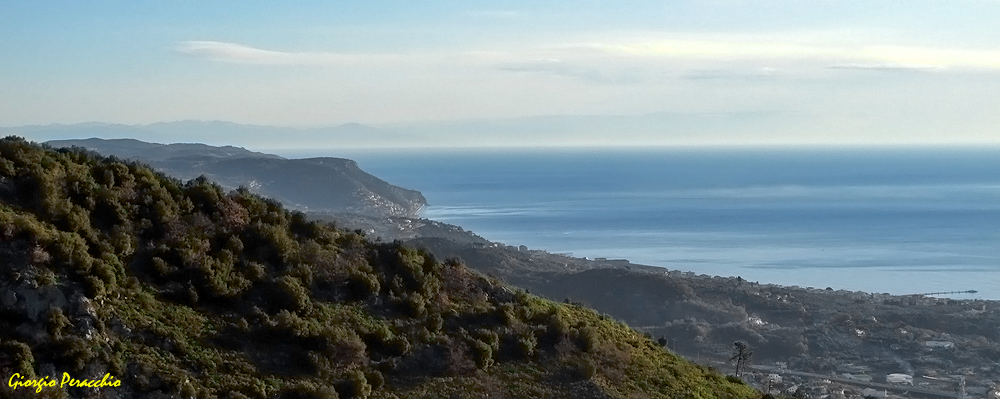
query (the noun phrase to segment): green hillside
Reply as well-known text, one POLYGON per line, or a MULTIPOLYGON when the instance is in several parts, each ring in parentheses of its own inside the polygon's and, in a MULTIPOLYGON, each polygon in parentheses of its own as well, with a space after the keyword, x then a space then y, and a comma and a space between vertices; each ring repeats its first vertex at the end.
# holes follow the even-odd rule
POLYGON ((0 141, 0 377, 5 379, 2 397, 88 397, 100 390, 104 397, 291 398, 607 398, 756 398, 761 394, 749 387, 673 355, 637 332, 589 309, 546 301, 471 271, 458 261, 442 261, 399 244, 368 241, 363 235, 308 221, 303 214, 285 211, 279 203, 239 190, 228 193, 202 178, 183 183, 162 176, 141 165, 70 150, 53 151, 12 136, 0 141), (88 388, 58 387, 64 375, 79 380, 121 381, 118 387, 88 388), (29 382, 39 378, 56 386, 10 388, 10 382, 29 382))

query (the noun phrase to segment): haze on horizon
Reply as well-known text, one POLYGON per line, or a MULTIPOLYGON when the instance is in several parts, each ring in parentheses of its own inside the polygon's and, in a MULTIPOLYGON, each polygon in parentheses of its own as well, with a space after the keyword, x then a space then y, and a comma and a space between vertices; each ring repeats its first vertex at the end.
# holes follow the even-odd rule
MULTIPOLYGON (((357 122, 404 136, 400 144, 431 146, 479 145, 568 146, 595 145, 829 145, 1000 145, 1000 29, 995 22, 1000 2, 989 0, 805 0, 682 0, 614 2, 438 1, 423 3, 396 1, 338 2, 183 1, 167 2, 3 2, 0 14, 0 127, 98 121, 130 125, 182 120, 229 121, 240 124, 315 127, 357 122)), ((255 142, 232 137, 232 144, 256 146, 255 142)), ((315 146, 336 146, 317 138, 315 146)))

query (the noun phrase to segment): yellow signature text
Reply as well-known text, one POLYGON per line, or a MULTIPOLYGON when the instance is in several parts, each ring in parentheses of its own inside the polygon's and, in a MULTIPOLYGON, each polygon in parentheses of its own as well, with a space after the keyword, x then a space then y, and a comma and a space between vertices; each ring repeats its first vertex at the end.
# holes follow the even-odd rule
POLYGON ((35 388, 35 392, 39 393, 45 388, 52 388, 57 386, 61 388, 66 386, 73 387, 104 388, 102 387, 121 387, 121 381, 112 376, 108 373, 101 379, 77 379, 64 372, 60 380, 51 379, 49 376, 33 379, 29 379, 18 373, 14 373, 8 381, 8 386, 15 390, 19 388, 35 388))

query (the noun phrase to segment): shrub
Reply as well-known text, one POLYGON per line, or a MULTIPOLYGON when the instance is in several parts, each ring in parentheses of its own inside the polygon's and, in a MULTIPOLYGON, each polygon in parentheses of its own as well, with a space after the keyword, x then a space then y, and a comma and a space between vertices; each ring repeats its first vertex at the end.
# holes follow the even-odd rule
POLYGON ((42 286, 50 286, 55 285, 58 281, 58 277, 52 270, 45 268, 39 270, 36 279, 37 283, 42 286))
POLYGON ((124 276, 123 267, 117 256, 109 253, 104 253, 99 261, 95 263, 93 273, 103 281, 104 281, 107 288, 112 290, 117 286, 119 275, 124 276))
POLYGON ((564 360, 568 359, 574 356, 579 350, 573 339, 567 335, 564 334, 559 337, 553 348, 554 348, 556 355, 559 359, 564 360))
POLYGON ((177 271, 177 268, 168 264, 166 261, 159 257, 153 257, 151 261, 153 269, 159 277, 165 277, 170 275, 177 271))
POLYGON ((350 273, 348 280, 348 300, 366 300, 377 295, 380 291, 380 286, 378 276, 361 270, 353 269, 350 273))
POLYGON ((194 285, 189 285, 187 291, 187 298, 190 304, 197 304, 200 298, 198 291, 194 285))
POLYGON ((470 358, 468 345, 463 342, 459 339, 453 339, 447 336, 442 344, 444 352, 444 358, 448 373, 455 375, 460 375, 469 373, 476 370, 477 364, 475 360, 470 358))
POLYGON ((346 382, 348 394, 350 398, 365 399, 371 395, 372 391, 372 386, 368 381, 364 373, 358 370, 352 370, 349 374, 346 382))
POLYGON ((31 248, 28 254, 28 258, 30 263, 36 265, 40 265, 49 263, 51 259, 51 255, 40 246, 36 245, 31 248))
POLYGON ((580 357, 576 357, 569 360, 569 365, 578 373, 581 378, 586 379, 590 379, 598 374, 598 367, 594 363, 594 362, 588 359, 580 357))
POLYGON ((305 310, 311 307, 311 299, 309 291, 303 286, 298 278, 286 275, 278 278, 276 282, 280 290, 285 295, 284 303, 285 307, 297 310, 305 310))
POLYGON ((442 330, 444 322, 443 316, 439 313, 434 313, 427 317, 427 329, 432 332, 438 332, 442 330))
POLYGON ((5 341, 0 338, 0 357, 8 357, 13 371, 21 374, 29 378, 35 378, 34 366, 35 360, 30 346, 20 341, 5 341))
POLYGON ((87 291, 87 296, 92 298, 96 298, 104 296, 107 292, 104 282, 100 279, 94 276, 88 276, 90 275, 84 277, 84 279, 87 291))
POLYGON ((401 335, 397 335, 389 340, 388 343, 387 349, 389 349, 389 355, 396 356, 404 356, 410 353, 413 347, 409 340, 405 337, 401 335))
POLYGON ((592 352, 596 350, 600 344, 600 336, 598 330, 590 325, 577 331, 578 341, 581 349, 586 352, 592 352))
POLYGON ((382 388, 385 384, 385 378, 381 372, 377 370, 372 370, 366 374, 367 382, 372 386, 372 391, 376 391, 382 388))
POLYGON ((63 355, 70 363, 73 370, 77 371, 81 371, 96 355, 88 343, 84 340, 76 336, 67 336, 60 345, 63 349, 63 355))
POLYGON ((330 327, 324 334, 328 342, 326 355, 338 364, 345 367, 353 365, 366 363, 367 359, 367 346, 359 335, 353 330, 340 325, 335 327, 330 327))
POLYGON ((412 317, 418 318, 423 317, 427 314, 427 308, 428 302, 419 292, 410 292, 406 297, 406 304, 407 314, 412 317))
POLYGON ((494 364, 494 350, 490 345, 482 341, 473 339, 470 343, 476 364, 478 368, 485 370, 494 364))
POLYGON ((66 328, 71 326, 72 324, 68 318, 64 314, 61 308, 53 307, 48 310, 47 315, 47 325, 49 334, 56 340, 62 340, 66 328))
POLYGON ((519 337, 518 341, 521 352, 525 358, 529 358, 535 355, 536 349, 538 345, 537 340, 533 334, 528 334, 528 335, 519 337))
POLYGON ((254 282, 261 282, 266 281, 268 277, 267 268, 262 264, 255 262, 248 262, 245 264, 244 273, 249 279, 254 282))

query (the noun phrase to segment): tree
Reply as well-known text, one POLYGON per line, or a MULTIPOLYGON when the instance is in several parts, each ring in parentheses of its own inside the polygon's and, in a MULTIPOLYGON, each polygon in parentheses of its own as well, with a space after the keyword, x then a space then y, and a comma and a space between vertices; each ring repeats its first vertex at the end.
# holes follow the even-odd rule
POLYGON ((735 362, 735 373, 736 377, 740 377, 743 372, 749 367, 753 353, 747 343, 743 341, 735 341, 734 346, 733 355, 730 361, 735 362))

